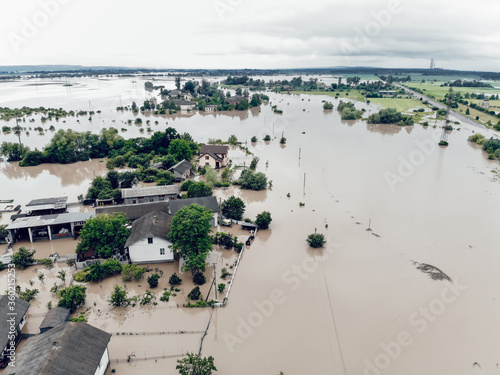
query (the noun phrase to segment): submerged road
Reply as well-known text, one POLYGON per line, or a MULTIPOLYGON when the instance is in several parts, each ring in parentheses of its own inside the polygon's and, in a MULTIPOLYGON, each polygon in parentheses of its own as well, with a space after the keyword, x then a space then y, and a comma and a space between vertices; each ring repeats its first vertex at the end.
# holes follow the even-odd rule
MULTIPOLYGON (((418 99, 426 100, 432 105, 437 107, 441 109, 447 109, 447 106, 442 103, 436 101, 426 96, 399 84, 394 84, 398 87, 408 92, 418 99)), ((450 113, 461 122, 483 129, 488 129, 487 127, 452 109, 450 109, 450 113)))

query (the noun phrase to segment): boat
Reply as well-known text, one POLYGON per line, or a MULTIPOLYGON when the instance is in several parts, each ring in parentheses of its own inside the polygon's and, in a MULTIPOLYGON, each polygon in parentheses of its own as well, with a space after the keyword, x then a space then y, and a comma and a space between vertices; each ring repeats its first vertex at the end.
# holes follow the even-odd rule
POLYGON ((11 203, 15 200, 13 199, 9 199, 5 200, 0 200, 0 203, 11 203))

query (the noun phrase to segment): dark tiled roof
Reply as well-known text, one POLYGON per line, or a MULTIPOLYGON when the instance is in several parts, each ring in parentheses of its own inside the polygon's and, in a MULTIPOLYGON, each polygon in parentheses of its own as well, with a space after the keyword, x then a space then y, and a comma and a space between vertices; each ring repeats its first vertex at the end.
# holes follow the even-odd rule
POLYGON ((172 216, 182 208, 188 206, 192 204, 197 204, 213 211, 214 212, 218 212, 220 211, 218 203, 216 197, 212 196, 207 197, 192 198, 184 199, 180 199, 170 202, 170 208, 172 216))
POLYGON ((25 314, 30 306, 29 303, 16 297, 15 296, 14 301, 9 301, 9 296, 5 295, 0 295, 0 341, 1 351, 10 339, 8 339, 10 324, 7 320, 12 317, 16 317, 15 318, 16 327, 22 319, 25 314), (8 302, 15 302, 14 310, 10 309, 8 302), (16 315, 8 315, 14 313, 16 315))
POLYGON ((125 244, 125 248, 147 237, 155 236, 167 240, 167 236, 171 228, 170 228, 172 217, 164 212, 156 211, 152 211, 138 219, 132 224, 131 232, 125 244))
POLYGON ((40 331, 42 332, 48 329, 53 328, 61 323, 69 320, 70 316, 70 310, 65 308, 56 307, 49 310, 46 315, 40 326, 40 331))
POLYGON ((191 163, 185 160, 182 160, 182 161, 176 164, 167 170, 174 174, 174 176, 179 177, 185 173, 186 172, 190 170, 193 166, 191 163), (176 176, 175 172, 176 172, 180 175, 178 176, 176 176))
POLYGON ((3 375, 94 375, 110 339, 111 335, 99 329, 82 322, 65 322, 44 333, 32 337, 17 351, 15 368, 8 366, 3 375))
POLYGON ((194 105, 197 103, 182 99, 173 99, 170 101, 174 102, 175 105, 194 105))
POLYGON ((29 202, 26 206, 26 207, 37 206, 53 206, 53 209, 61 209, 66 207, 68 198, 67 196, 63 197, 57 197, 49 198, 35 199, 29 202))
POLYGON ((156 202, 151 202, 134 204, 118 205, 100 207, 96 207, 96 215, 103 214, 124 213, 130 221, 136 220, 143 216, 152 211, 160 211, 165 213, 169 213, 169 201, 158 201, 156 202))
POLYGON ((222 159, 219 155, 227 154, 228 150, 228 146, 212 145, 203 145, 201 148, 200 152, 200 156, 207 154, 211 156, 215 159, 221 161, 222 159))

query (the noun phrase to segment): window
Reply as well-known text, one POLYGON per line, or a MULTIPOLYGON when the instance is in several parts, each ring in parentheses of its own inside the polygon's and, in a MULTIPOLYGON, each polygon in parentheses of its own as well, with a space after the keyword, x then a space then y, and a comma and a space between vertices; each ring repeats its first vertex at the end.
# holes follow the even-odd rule
POLYGON ((209 155, 205 156, 205 160, 209 160, 209 156, 207 156, 209 155))
POLYGON ((148 244, 152 244, 153 242, 153 238, 148 238, 148 244))
POLYGON ((165 249, 164 248, 160 248, 160 255, 165 255, 165 249))

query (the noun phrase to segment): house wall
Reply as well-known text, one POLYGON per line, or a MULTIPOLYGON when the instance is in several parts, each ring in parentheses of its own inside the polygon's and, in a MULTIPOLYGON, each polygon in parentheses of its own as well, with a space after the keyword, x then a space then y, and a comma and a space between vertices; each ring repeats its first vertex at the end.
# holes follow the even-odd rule
POLYGON ((164 239, 157 237, 153 237, 153 243, 149 245, 147 237, 135 243, 129 247, 129 253, 130 259, 132 263, 145 263, 168 262, 174 262, 174 255, 172 249, 170 248, 171 244, 170 242, 164 239), (165 254, 160 256, 160 251, 161 247, 165 249, 165 254))
POLYGON ((209 155, 202 155, 201 157, 200 155, 199 163, 200 167, 202 167, 208 164, 209 165, 213 168, 215 169, 216 167, 216 160, 212 157, 209 155), (208 159, 205 158, 208 157, 208 159))
POLYGON ((104 375, 106 371, 109 364, 109 354, 107 346, 106 348, 101 359, 98 367, 94 375, 104 375))
POLYGON ((157 196, 137 197, 125 198, 124 201, 125 204, 131 204, 144 203, 162 201, 168 201, 168 200, 176 197, 176 195, 160 195, 162 196, 155 195, 157 196))

